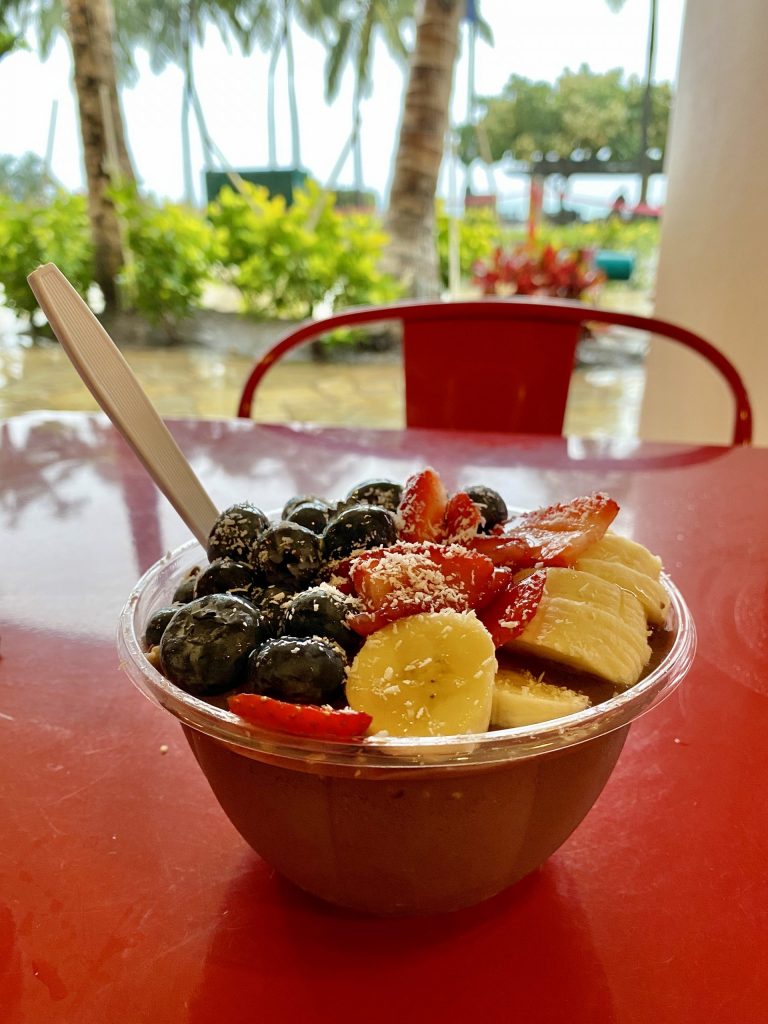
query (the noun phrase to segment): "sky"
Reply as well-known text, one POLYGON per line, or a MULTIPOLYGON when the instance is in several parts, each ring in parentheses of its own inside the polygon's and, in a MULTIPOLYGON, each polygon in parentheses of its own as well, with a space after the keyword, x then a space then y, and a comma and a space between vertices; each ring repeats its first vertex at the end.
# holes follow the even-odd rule
MULTIPOLYGON (((493 45, 477 42, 475 79, 477 95, 498 95, 511 73, 553 82, 563 70, 585 63, 595 72, 619 68, 642 77, 644 72, 650 0, 627 0, 621 12, 613 14, 605 0, 482 0, 480 8, 494 35, 493 45)), ((35 51, 14 53, 0 62, 0 153, 19 155, 29 151, 45 155, 55 111, 51 164, 54 175, 70 190, 84 187, 77 113, 71 81, 71 59, 66 42, 60 38, 47 62, 41 64, 35 51)), ((219 151, 233 168, 267 167, 267 56, 258 50, 244 57, 234 45, 228 49, 213 29, 195 55, 196 78, 209 129, 219 151)), ((172 66, 155 76, 149 69, 146 54, 138 53, 140 76, 136 85, 122 91, 122 103, 129 146, 142 187, 159 198, 183 198, 180 121, 182 74, 172 66)), ((303 167, 322 184, 327 183, 348 138, 351 122, 352 72, 346 70, 340 93, 331 106, 324 99, 324 51, 321 43, 296 30, 294 42, 303 167)), ((406 71, 392 59, 382 44, 374 49, 373 92, 363 105, 362 140, 365 184, 384 200, 390 185, 406 71)), ((659 0, 656 80, 675 80, 685 0, 659 0)), ((278 76, 278 166, 290 167, 291 145, 285 67, 281 60, 278 76)), ((465 30, 455 78, 452 111, 454 123, 463 123, 467 115, 468 66, 465 30)), ((450 161, 445 161, 438 191, 450 201, 463 192, 465 181, 450 161)), ((523 180, 503 171, 493 176, 496 191, 513 199, 523 194, 523 180)), ((583 176, 572 181, 571 189, 585 198, 606 192, 606 187, 583 176)), ((203 153, 193 128, 193 157, 200 172, 197 195, 202 196, 203 153)), ((475 191, 484 192, 489 184, 482 169, 474 169, 470 183, 475 191)), ((338 177, 338 186, 352 186, 353 171, 350 157, 338 177)), ((663 198, 663 181, 655 183, 656 202, 663 198)), ((623 186, 615 179, 608 186, 613 193, 623 186)), ((625 189, 632 199, 633 183, 625 189)))

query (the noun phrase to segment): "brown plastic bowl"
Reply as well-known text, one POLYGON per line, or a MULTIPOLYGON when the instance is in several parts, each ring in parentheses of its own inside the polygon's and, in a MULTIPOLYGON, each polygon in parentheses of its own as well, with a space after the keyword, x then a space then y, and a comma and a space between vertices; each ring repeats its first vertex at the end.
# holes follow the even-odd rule
POLYGON ((258 729, 231 713, 188 694, 171 683, 147 661, 140 641, 151 612, 167 604, 178 582, 190 566, 205 564, 205 553, 191 541, 156 563, 139 581, 121 613, 117 640, 122 664, 141 692, 179 719, 196 758, 222 808, 241 835, 263 859, 298 886, 331 903, 374 914, 411 914, 454 910, 480 902, 510 886, 544 862, 575 829, 600 794, 615 765, 632 722, 668 695, 686 675, 695 653, 695 628, 688 608, 670 579, 662 578, 671 600, 669 623, 673 641, 663 661, 634 687, 599 705, 549 723, 459 737, 403 739, 371 737, 353 744, 294 737, 258 729))

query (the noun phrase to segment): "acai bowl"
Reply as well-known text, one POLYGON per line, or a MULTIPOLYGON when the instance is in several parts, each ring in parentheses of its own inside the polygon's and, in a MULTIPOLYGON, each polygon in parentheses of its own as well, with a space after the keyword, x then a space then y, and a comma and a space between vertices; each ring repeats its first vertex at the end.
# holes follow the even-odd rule
MULTIPOLYGON (((480 902, 507 888, 539 866, 562 845, 598 798, 618 759, 632 722, 665 698, 685 677, 695 652, 695 627, 683 598, 654 555, 609 529, 619 507, 600 494, 529 513, 499 514, 482 488, 465 488, 474 506, 447 494, 434 470, 426 470, 391 490, 363 490, 387 503, 396 532, 388 544, 376 533, 369 547, 327 544, 333 555, 315 576, 301 571, 286 587, 286 598, 267 639, 262 631, 231 679, 218 679, 215 692, 205 692, 205 672, 190 683, 184 674, 194 659, 178 653, 178 637, 186 637, 194 600, 195 581, 221 556, 221 547, 188 542, 153 565, 138 582, 121 613, 117 642, 123 667, 143 694, 178 720, 219 804, 243 838, 271 866, 301 888, 333 904, 376 915, 445 912, 480 902), (274 672, 275 657, 300 638, 279 633, 286 619, 298 632, 297 597, 314 589, 342 594, 358 637, 344 653, 342 691, 331 689, 306 706, 300 679, 279 692, 290 672, 274 672), (160 609, 172 610, 169 625, 182 608, 173 630, 157 644, 147 642, 147 628, 160 609), (302 727, 304 706, 319 708, 326 718, 302 727), (606 640, 605 627, 618 608, 623 619, 612 627, 619 640, 606 640), (593 642, 568 651, 577 626, 581 640, 593 629, 593 642), (424 657, 404 661, 401 652, 416 642, 424 657), (352 735, 333 735, 339 721, 347 730, 353 717, 352 735), (183 584, 189 601, 173 603, 183 584)), ((233 596, 259 609, 259 596, 281 576, 259 557, 274 535, 257 550, 239 537, 237 554, 254 568, 256 584, 237 576, 233 596)), ((326 521, 314 523, 322 552, 329 525, 360 502, 358 493, 335 502, 311 501, 327 508, 326 521)), ((285 508, 269 516, 259 537, 287 522, 285 508)), ((336 639, 316 637, 304 622, 305 640, 340 647, 336 639)))

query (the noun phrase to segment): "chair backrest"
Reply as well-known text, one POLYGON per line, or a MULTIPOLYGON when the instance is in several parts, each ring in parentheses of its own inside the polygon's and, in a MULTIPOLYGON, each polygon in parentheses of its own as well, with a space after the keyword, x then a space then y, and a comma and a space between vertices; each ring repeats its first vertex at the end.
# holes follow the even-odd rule
POLYGON ((334 329, 376 322, 398 322, 402 325, 406 419, 408 426, 524 433, 561 434, 578 341, 588 323, 606 323, 644 331, 692 349, 710 362, 727 383, 734 400, 733 445, 751 443, 752 417, 748 393, 735 367, 715 346, 696 334, 667 321, 592 307, 575 301, 490 298, 467 301, 422 302, 411 301, 376 307, 358 308, 304 324, 284 336, 255 364, 242 391, 237 416, 249 418, 256 388, 270 367, 289 350, 334 329))

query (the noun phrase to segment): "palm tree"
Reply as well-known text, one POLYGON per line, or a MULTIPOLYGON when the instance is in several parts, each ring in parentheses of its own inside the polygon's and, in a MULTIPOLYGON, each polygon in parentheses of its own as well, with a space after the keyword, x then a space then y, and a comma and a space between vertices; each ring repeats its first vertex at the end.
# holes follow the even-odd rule
POLYGON ((94 274, 103 294, 107 308, 114 308, 118 301, 116 278, 124 261, 120 226, 114 206, 109 196, 109 187, 115 179, 134 181, 135 176, 126 144, 117 89, 113 42, 113 18, 109 0, 56 0, 52 3, 44 0, 5 0, 3 15, 6 24, 22 35, 30 28, 35 27, 43 59, 48 55, 59 30, 63 29, 71 46, 88 196, 88 209, 95 256, 94 274))
POLYGON ((205 164, 211 166, 220 153, 213 140, 204 115, 195 80, 193 56, 195 46, 203 43, 206 29, 213 25, 225 40, 233 36, 245 51, 254 36, 264 39, 263 20, 272 18, 270 0, 120 0, 116 0, 117 39, 124 78, 129 79, 135 72, 133 49, 139 44, 148 50, 152 70, 159 73, 170 63, 176 64, 183 72, 181 128, 185 199, 192 205, 195 201, 191 155, 190 116, 194 116, 203 149, 205 164))
POLYGON ((393 56, 405 62, 408 55, 408 49, 402 34, 403 25, 414 17, 415 0, 353 0, 341 4, 320 0, 311 12, 315 17, 314 25, 323 36, 328 50, 326 69, 326 97, 332 101, 338 93, 344 66, 350 61, 354 68, 354 87, 352 103, 352 131, 343 153, 344 158, 351 147, 353 157, 355 190, 359 193, 364 189, 361 137, 361 108, 363 100, 372 91, 371 72, 374 42, 378 35, 382 37, 393 56))
POLYGON ((117 89, 113 44, 112 15, 108 0, 67 0, 64 25, 73 53, 75 90, 77 96, 87 184, 89 216, 94 244, 95 278, 102 291, 107 309, 118 305, 116 279, 125 261, 119 220, 109 193, 110 186, 118 180, 135 182, 135 176, 126 143, 117 89))
MULTIPOLYGON (((642 112, 641 117, 639 159, 641 174, 641 182, 640 203, 646 203, 650 176, 648 150, 649 132, 652 114, 652 87, 655 62, 658 8, 658 0, 650 0, 648 40, 646 54, 646 64, 642 112)), ((622 9, 626 0, 607 0, 611 10, 618 11, 622 9)))
POLYGON ((434 204, 438 178, 449 121, 449 109, 454 67, 457 59, 460 23, 465 10, 465 0, 425 0, 417 22, 415 43, 411 58, 388 210, 385 217, 385 227, 390 237, 385 269, 397 275, 413 295, 433 298, 439 293, 440 285, 437 255, 434 239, 434 204))
POLYGON ((268 128, 269 162, 270 167, 275 167, 277 163, 276 142, 277 138, 276 119, 276 96, 275 81, 278 63, 281 53, 285 52, 288 88, 291 134, 292 165, 296 168, 301 167, 301 158, 298 107, 295 84, 295 67, 291 24, 295 13, 301 14, 301 4, 297 4, 295 0, 280 0, 276 26, 271 41, 268 77, 268 128))
POLYGON ((11 29, 6 22, 4 12, 0 10, 0 60, 1 60, 15 50, 24 48, 24 42, 23 38, 18 32, 11 29))
MULTIPOLYGON (((296 91, 292 25, 295 21, 311 33, 318 33, 324 37, 328 26, 342 23, 342 7, 337 0, 275 0, 272 4, 266 3, 268 10, 251 19, 251 25, 260 43, 269 49, 270 55, 268 74, 268 141, 269 165, 274 168, 277 164, 276 90, 275 83, 279 59, 285 52, 290 121, 292 163, 295 168, 301 167, 301 155, 298 105, 296 91)), ((258 6, 259 0, 251 0, 258 6)))

